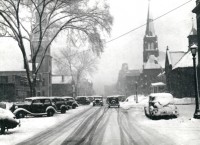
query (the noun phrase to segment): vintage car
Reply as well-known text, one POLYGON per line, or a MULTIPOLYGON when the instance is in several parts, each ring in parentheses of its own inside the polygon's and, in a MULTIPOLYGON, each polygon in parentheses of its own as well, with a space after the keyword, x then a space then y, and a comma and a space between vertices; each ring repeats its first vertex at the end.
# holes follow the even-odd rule
POLYGON ((0 125, 1 131, 0 133, 3 134, 5 133, 5 130, 11 129, 17 127, 17 125, 20 125, 20 122, 15 119, 15 115, 9 110, 8 110, 1 108, 0 109, 0 125))
POLYGON ((49 97, 52 101, 53 102, 55 103, 56 107, 58 112, 65 113, 67 112, 65 111, 70 109, 70 107, 67 103, 65 99, 60 97, 49 97))
POLYGON ((118 96, 107 96, 107 98, 108 108, 113 107, 118 107, 119 108, 120 107, 119 100, 118 96))
POLYGON ((76 99, 77 103, 80 104, 85 105, 89 105, 90 103, 90 101, 88 97, 86 96, 77 96, 76 99))
POLYGON ((10 109, 14 114, 15 114, 16 118, 24 118, 24 117, 29 115, 32 116, 42 116, 46 115, 49 116, 53 116, 55 112, 56 114, 57 112, 57 108, 54 102, 48 97, 29 97, 31 98, 26 98, 24 102, 20 103, 14 103, 10 109))
POLYGON ((103 97, 101 96, 92 96, 93 98, 93 106, 98 106, 96 105, 103 106, 103 97))
POLYGON ((74 109, 79 106, 78 105, 78 104, 74 98, 70 96, 64 96, 60 98, 62 98, 66 101, 67 105, 71 108, 74 109))
POLYGON ((179 114, 178 111, 177 107, 174 104, 174 102, 172 94, 168 93, 153 93, 149 95, 149 100, 147 106, 144 107, 144 111, 146 116, 152 119, 165 118, 174 117, 178 117, 179 114))

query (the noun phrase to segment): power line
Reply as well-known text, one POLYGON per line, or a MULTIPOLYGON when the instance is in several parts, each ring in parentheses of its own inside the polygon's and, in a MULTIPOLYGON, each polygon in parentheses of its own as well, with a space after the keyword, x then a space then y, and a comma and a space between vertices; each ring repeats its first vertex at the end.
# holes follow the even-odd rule
MULTIPOLYGON (((144 24, 139 26, 121 35, 106 42, 104 43, 109 43, 118 39, 136 30, 142 28, 142 27, 147 25, 147 23, 144 24)), ((160 16, 159 16, 156 18, 152 20, 152 22, 170 13, 178 9, 192 1, 194 0, 190 0, 188 1, 173 9, 165 13, 160 16)))

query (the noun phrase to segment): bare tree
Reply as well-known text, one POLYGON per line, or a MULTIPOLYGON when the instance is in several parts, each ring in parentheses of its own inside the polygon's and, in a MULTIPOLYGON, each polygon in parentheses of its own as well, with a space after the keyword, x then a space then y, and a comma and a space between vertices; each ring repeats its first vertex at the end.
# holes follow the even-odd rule
POLYGON ((17 41, 19 47, 23 55, 24 63, 31 92, 31 95, 36 96, 36 77, 44 59, 45 54, 49 51, 50 46, 57 36, 61 34, 65 36, 69 43, 71 43, 76 46, 80 43, 88 42, 89 46, 92 50, 98 54, 102 52, 104 47, 104 43, 101 35, 105 33, 110 33, 113 19, 109 12, 109 6, 105 3, 99 3, 91 4, 89 0, 0 0, 0 29, 2 33, 1 37, 10 37, 17 41), (27 49, 30 49, 31 53, 32 73, 33 75, 30 74, 29 61, 27 55, 27 49), (29 44, 29 47, 25 46, 26 40, 29 44), (36 61, 38 64, 36 67, 36 61))
POLYGON ((61 74, 66 74, 71 76, 75 86, 75 92, 77 95, 78 91, 78 87, 81 81, 89 75, 92 76, 95 71, 97 70, 98 58, 95 54, 94 56, 91 51, 83 51, 81 52, 76 49, 67 48, 60 51, 60 53, 55 56, 54 59, 54 63, 55 63, 57 67, 57 71, 61 74))

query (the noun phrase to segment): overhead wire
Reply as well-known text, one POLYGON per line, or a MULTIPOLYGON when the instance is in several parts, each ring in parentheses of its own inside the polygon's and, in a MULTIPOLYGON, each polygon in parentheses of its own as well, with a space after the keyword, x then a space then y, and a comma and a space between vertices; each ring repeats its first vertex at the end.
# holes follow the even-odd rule
MULTIPOLYGON (((147 23, 143 24, 125 33, 110 40, 104 43, 109 43, 118 39, 134 31, 143 27, 147 25, 147 23)), ((164 16, 165 16, 170 13, 182 7, 192 1, 194 0, 190 0, 186 2, 171 10, 163 14, 152 20, 152 22, 161 18, 164 16)))

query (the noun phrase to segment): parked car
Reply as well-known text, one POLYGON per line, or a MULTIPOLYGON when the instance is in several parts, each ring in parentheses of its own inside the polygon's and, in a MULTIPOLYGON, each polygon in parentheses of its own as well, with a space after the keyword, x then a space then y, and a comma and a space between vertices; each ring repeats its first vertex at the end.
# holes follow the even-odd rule
POLYGON ((78 96, 77 95, 76 100, 78 104, 89 105, 90 103, 90 101, 88 97, 84 96, 78 96))
POLYGON ((65 111, 70 109, 70 107, 67 103, 64 98, 58 97, 50 97, 51 100, 53 100, 51 101, 55 103, 56 107, 58 112, 65 113, 67 112, 65 111))
POLYGON ((15 115, 9 110, 8 110, 1 108, 0 109, 0 125, 1 131, 0 133, 3 134, 5 133, 5 130, 11 129, 16 127, 21 124, 19 123, 21 122, 19 122, 15 119, 15 115))
POLYGON ((100 105, 98 106, 103 106, 103 97, 101 96, 91 96, 94 98, 93 101, 93 106, 100 105))
POLYGON ((119 100, 118 96, 107 96, 107 98, 108 108, 112 107, 115 106, 113 107, 118 107, 119 108, 120 107, 119 100))
POLYGON ((62 96, 64 97, 60 97, 62 98, 66 101, 67 105, 71 107, 70 108, 74 109, 79 106, 78 105, 78 104, 74 98, 70 96, 62 96))
POLYGON ((19 103, 14 103, 10 109, 14 114, 15 114, 16 118, 23 118, 28 115, 35 116, 44 116, 42 115, 53 116, 55 112, 56 114, 57 112, 57 108, 54 102, 48 97, 30 97, 25 99, 25 102, 19 103))
POLYGON ((175 106, 172 94, 168 93, 153 93, 149 95, 149 99, 148 103, 146 107, 144 107, 144 111, 146 116, 153 119, 169 117, 178 117, 179 114, 178 111, 177 107, 175 106))

